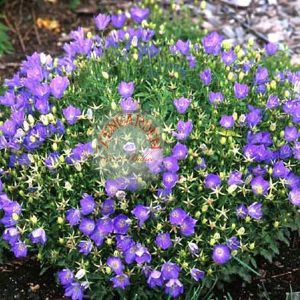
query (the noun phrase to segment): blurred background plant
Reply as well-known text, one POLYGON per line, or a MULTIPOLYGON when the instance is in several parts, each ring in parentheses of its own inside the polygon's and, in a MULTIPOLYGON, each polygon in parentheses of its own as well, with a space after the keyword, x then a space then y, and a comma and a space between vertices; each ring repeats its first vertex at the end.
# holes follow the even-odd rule
POLYGON ((0 57, 4 54, 8 54, 13 52, 13 47, 11 43, 10 38, 8 34, 8 27, 3 24, 2 19, 3 18, 2 9, 6 0, 0 0, 0 57))
POLYGON ((81 2, 81 0, 70 0, 69 3, 70 8, 72 11, 76 11, 76 10, 80 4, 81 2))

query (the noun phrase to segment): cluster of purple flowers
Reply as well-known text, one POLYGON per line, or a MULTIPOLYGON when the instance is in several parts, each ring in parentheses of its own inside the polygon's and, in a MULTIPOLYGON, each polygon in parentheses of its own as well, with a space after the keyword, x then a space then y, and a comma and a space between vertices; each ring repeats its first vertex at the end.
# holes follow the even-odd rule
POLYGON ((161 270, 153 269, 155 270, 149 269, 148 269, 144 271, 147 278, 147 282, 149 287, 153 288, 157 287, 161 287, 165 284, 165 293, 173 297, 177 297, 182 294, 183 294, 184 290, 184 285, 180 282, 179 277, 181 269, 176 263, 168 262, 167 262, 162 265, 161 270))
POLYGON ((239 249, 240 245, 240 241, 235 235, 227 240, 226 244, 219 244, 214 246, 212 255, 213 261, 217 264, 221 265, 227 263, 231 258, 232 257, 231 252, 235 250, 239 249))
MULTIPOLYGON (((205 176, 204 183, 205 188, 213 190, 219 189, 221 187, 222 181, 219 175, 212 173, 210 173, 205 176)), ((241 172, 237 171, 233 171, 228 175, 227 182, 228 186, 239 186, 243 184, 244 184, 243 178, 242 180, 243 175, 241 172)), ((205 169, 206 167, 207 166, 201 168, 201 169, 205 169)), ((197 169, 200 169, 198 165, 197 169)))
POLYGON ((65 291, 65 296, 69 297, 73 300, 82 300, 84 295, 84 289, 85 287, 75 279, 75 277, 73 273, 70 269, 64 269, 59 272, 58 273, 58 278, 62 286, 64 287, 65 291))
POLYGON ((76 208, 70 208, 66 213, 66 218, 68 222, 71 226, 79 225, 79 231, 89 240, 82 240, 78 246, 82 254, 87 255, 91 252, 93 245, 90 240, 94 242, 97 247, 100 247, 103 243, 106 237, 111 234, 126 234, 128 231, 130 226, 130 222, 129 218, 125 215, 121 213, 112 218, 111 216, 115 211, 115 204, 113 199, 109 198, 102 203, 101 210, 102 217, 95 220, 96 219, 86 216, 93 214, 94 210, 95 212, 96 204, 94 198, 90 195, 84 194, 82 199, 80 201, 80 209, 76 208))
MULTIPOLYGON (((192 49, 193 51, 191 44, 189 40, 185 41, 181 40, 178 40, 174 45, 170 46, 170 52, 175 55, 181 55, 185 58, 188 63, 190 68, 193 69, 196 67, 196 59, 194 55, 192 53, 192 49)), ((195 46, 195 49, 197 49, 197 46, 195 46)))
POLYGON ((180 226, 180 233, 184 236, 190 236, 194 234, 195 232, 195 227, 197 220, 194 219, 190 216, 181 208, 176 208, 170 212, 169 219, 170 224, 180 226))
MULTIPOLYGON (((115 206, 115 200, 123 191, 134 191, 136 184, 133 179, 123 178, 105 180, 105 192, 109 198, 101 204, 101 218, 95 219, 87 216, 94 213, 97 206, 93 197, 85 193, 80 201, 80 208, 72 208, 67 211, 66 218, 71 226, 77 225, 82 234, 89 239, 81 240, 78 245, 79 252, 86 256, 93 250, 93 243, 97 247, 102 246, 105 238, 112 235, 116 241, 116 246, 123 257, 110 256, 107 260, 107 264, 116 275, 110 279, 114 287, 123 289, 130 284, 129 276, 124 272, 125 266, 122 261, 122 257, 127 265, 134 263, 144 265, 145 269, 152 259, 151 255, 148 249, 140 243, 136 243, 129 234, 130 230, 131 219, 122 213, 116 215, 115 206), (112 217, 113 213, 117 216, 112 217)), ((179 162, 187 157, 187 146, 178 142, 173 148, 172 155, 164 157, 160 169, 164 188, 158 191, 159 196, 170 195, 178 180, 179 162)), ((165 292, 175 297, 183 292, 183 285, 178 279, 180 267, 172 263, 167 263, 162 266, 162 271, 154 270, 147 273, 147 281, 150 287, 162 286, 165 282, 165 292)), ((179 225, 182 236, 188 237, 194 234, 195 230, 196 220, 194 219, 181 208, 177 208, 170 213, 169 220, 171 225, 179 225)), ((152 208, 138 203, 132 210, 131 213, 138 222, 138 227, 143 227, 145 223, 152 215, 152 208)), ((134 91, 134 84, 131 82, 121 82, 118 87, 119 93, 122 98, 120 105, 124 111, 124 100, 128 100, 132 95, 134 91)), ((178 132, 174 133, 178 141, 185 140, 191 132, 192 128, 192 121, 178 121, 178 132)), ((169 233, 162 232, 158 234, 155 239, 156 246, 162 250, 166 250, 174 244, 169 233)), ((179 113, 185 114, 192 100, 183 98, 174 99, 174 104, 179 113)), ((203 278, 204 272, 194 268, 191 271, 191 276, 197 281, 203 278)))
POLYGON ((118 88, 118 91, 119 93, 122 98, 120 102, 121 110, 122 108, 123 113, 129 113, 134 112, 138 110, 138 102, 132 99, 131 96, 133 95, 134 91, 134 83, 132 82, 128 82, 123 81, 119 84, 118 88))
MULTIPOLYGON (((0 222, 4 225, 5 229, 2 236, 3 240, 7 242, 10 246, 12 251, 17 258, 26 257, 28 250, 27 244, 21 240, 21 233, 17 227, 17 224, 21 214, 22 210, 21 206, 17 201, 13 201, 8 198, 7 194, 2 191, 2 183, 0 179, 0 208, 4 213, 3 217, 0 220, 0 222)), ((39 244, 43 245, 47 242, 46 234, 43 228, 35 228, 28 236, 32 243, 33 244, 39 244)))
POLYGON ((247 217, 248 215, 252 218, 257 220, 261 219, 263 215, 262 208, 262 203, 258 202, 255 202, 253 203, 247 207, 245 204, 241 204, 237 206, 236 211, 238 217, 243 219, 247 217))

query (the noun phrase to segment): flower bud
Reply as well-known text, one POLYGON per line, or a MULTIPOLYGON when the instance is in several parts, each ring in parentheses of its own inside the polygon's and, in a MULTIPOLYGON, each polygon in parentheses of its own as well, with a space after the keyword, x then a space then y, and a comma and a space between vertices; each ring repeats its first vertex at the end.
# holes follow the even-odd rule
POLYGON ((246 118, 245 114, 241 114, 239 118, 239 123, 244 123, 246 119, 246 118))
POLYGON ((233 119, 236 121, 238 119, 238 115, 235 111, 232 115, 233 119))
POLYGON ((87 31, 87 37, 88 39, 92 39, 93 38, 93 34, 89 31, 88 33, 87 31))
POLYGON ((238 229, 237 234, 238 235, 240 236, 244 235, 245 231, 245 228, 244 227, 240 227, 242 228, 238 229))
POLYGON ((40 120, 43 124, 44 125, 46 126, 50 124, 49 123, 48 119, 45 115, 41 115, 40 118, 40 120))
POLYGON ((213 273, 213 271, 210 267, 207 271, 208 276, 209 275, 212 275, 213 273))
POLYGON ((102 75, 104 79, 109 79, 109 74, 107 72, 103 71, 102 70, 102 75))
POLYGON ((133 55, 132 56, 135 61, 137 61, 139 57, 138 54, 139 53, 133 53, 133 55))
POLYGON ((244 50, 240 49, 237 54, 238 59, 242 59, 245 54, 244 50))
POLYGON ((284 131, 280 131, 280 137, 283 138, 284 136, 284 131))
POLYGON ((79 280, 80 279, 84 277, 86 273, 87 272, 83 269, 81 269, 76 273, 75 278, 79 280))
POLYGON ((290 93, 287 89, 284 93, 284 95, 287 99, 288 98, 290 97, 290 93))
POLYGON ((227 78, 229 79, 227 80, 234 81, 235 79, 235 73, 231 72, 229 72, 227 78))
POLYGON ((214 246, 216 242, 217 241, 213 238, 211 238, 209 244, 211 245, 209 246, 214 246))
POLYGON ((26 121, 24 121, 23 124, 24 131, 29 131, 30 127, 29 123, 26 121))
POLYGON ((12 218, 14 221, 18 221, 19 219, 19 215, 15 213, 13 213, 12 216, 12 218))
POLYGON ((158 231, 160 231, 163 227, 164 226, 160 223, 158 223, 156 229, 158 231))
POLYGON ((230 40, 224 40, 222 43, 222 47, 226 50, 230 50, 232 48, 232 44, 231 44, 230 40))
POLYGON ((274 132, 276 129, 276 123, 271 123, 269 127, 270 131, 274 132))
POLYGON ((181 266, 182 266, 183 269, 187 269, 189 265, 188 264, 187 262, 183 262, 181 266))
POLYGON ((227 190, 229 194, 233 194, 237 188, 237 185, 230 185, 227 189, 227 190))
POLYGON ((57 143, 53 143, 52 146, 53 151, 57 151, 58 150, 58 146, 57 143))
POLYGON ((30 222, 31 220, 32 224, 36 224, 38 221, 37 217, 34 215, 30 217, 30 222))
POLYGON ((124 201, 123 202, 122 201, 120 206, 122 210, 127 211, 128 205, 128 203, 124 201))
POLYGON ((220 234, 219 233, 215 233, 214 235, 214 239, 217 240, 221 239, 220 238, 220 234))
POLYGON ((112 245, 113 241, 111 238, 107 238, 106 241, 107 246, 108 245, 112 245))
POLYGON ((271 175, 273 174, 273 169, 274 168, 270 167, 268 169, 268 174, 271 175))
POLYGON ((239 46, 238 44, 234 49, 235 52, 237 53, 241 48, 240 44, 239 46))
POLYGON ((31 135, 29 139, 30 141, 30 142, 34 143, 36 141, 36 137, 32 135, 31 135))
POLYGON ((220 143, 223 145, 225 145, 227 141, 226 137, 221 137, 220 139, 220 143))
POLYGON ((254 44, 254 39, 253 38, 249 38, 248 43, 248 44, 251 48, 254 44))
POLYGON ((239 80, 242 81, 244 79, 245 73, 241 71, 239 74, 239 80))
POLYGON ((276 89, 277 85, 276 81, 274 80, 273 79, 270 83, 270 87, 273 89, 276 89))
POLYGON ((255 248, 255 242, 254 242, 249 245, 249 249, 252 250, 255 248))
POLYGON ((35 121, 32 115, 30 113, 27 118, 28 118, 28 121, 30 125, 34 125, 35 121))
POLYGON ((68 191, 72 190, 72 186, 70 182, 66 181, 65 182, 65 187, 64 188, 68 191))
POLYGON ((117 108, 117 104, 113 101, 111 104, 111 106, 112 110, 116 110, 117 108))
POLYGON ((62 217, 58 217, 57 220, 57 224, 61 224, 60 225, 64 223, 64 219, 62 217))
POLYGON ((209 206, 207 205, 203 205, 202 208, 202 212, 206 212, 207 211, 209 206))
POLYGON ((201 10, 205 10, 206 8, 206 1, 201 1, 200 6, 201 10))

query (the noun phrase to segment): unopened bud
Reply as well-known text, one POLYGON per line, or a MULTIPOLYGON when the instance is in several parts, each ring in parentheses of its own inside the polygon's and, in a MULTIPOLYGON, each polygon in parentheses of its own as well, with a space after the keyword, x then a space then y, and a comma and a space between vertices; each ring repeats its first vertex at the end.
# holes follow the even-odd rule
POLYGON ((60 225, 64 223, 64 219, 62 217, 58 217, 57 219, 57 223, 60 224, 60 225))

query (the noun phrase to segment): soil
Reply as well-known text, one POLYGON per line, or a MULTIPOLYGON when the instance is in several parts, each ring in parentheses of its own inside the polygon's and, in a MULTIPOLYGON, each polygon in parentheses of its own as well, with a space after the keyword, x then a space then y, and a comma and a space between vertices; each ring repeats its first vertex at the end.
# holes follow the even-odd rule
POLYGON ((0 57, 0 86, 4 81, 4 79, 11 77, 19 67, 21 62, 26 56, 36 52, 43 52, 55 56, 62 54, 62 44, 70 39, 68 36, 71 31, 76 29, 80 26, 89 31, 94 29, 93 20, 93 16, 100 12, 111 11, 127 8, 131 1, 113 0, 79 0, 3 0, 0 3, 5 2, 0 8, 0 22, 4 23, 9 29, 9 34, 15 51, 11 54, 0 57), (77 6, 71 9, 71 4, 77 1, 81 3, 77 6))
MULTIPOLYGON (((243 300, 249 299, 254 300, 260 299, 283 300, 300 300, 300 238, 298 233, 294 233, 292 238, 290 246, 282 245, 280 251, 280 255, 274 258, 273 263, 267 263, 263 258, 258 258, 258 270, 262 277, 253 277, 252 284, 245 284, 239 277, 230 284, 226 284, 224 290, 214 290, 215 299, 225 299, 226 294, 232 297, 226 299, 243 300), (289 293, 292 294, 287 297, 289 293)), ((41 266, 33 256, 24 260, 14 259, 11 257, 7 263, 0 267, 0 299, 6 300, 17 299, 24 300, 28 299, 33 300, 64 300, 62 288, 56 284, 55 277, 56 270, 50 268, 40 276, 41 266)))
POLYGON ((0 267, 0 299, 5 300, 11 300, 16 299, 23 300, 27 299, 34 300, 58 300, 67 299, 63 297, 63 289, 57 285, 54 278, 55 270, 49 269, 40 276, 42 270, 40 265, 33 256, 25 259, 15 259, 11 256, 6 263, 0 267))
POLYGON ((252 284, 246 284, 240 279, 234 280, 231 284, 227 284, 224 290, 216 291, 215 293, 220 299, 224 299, 224 295, 231 295, 232 299, 237 300, 244 300, 248 299, 255 300, 259 299, 282 300, 300 300, 300 237, 298 232, 292 234, 290 245, 282 244, 280 248, 280 254, 273 259, 273 263, 266 262, 264 258, 257 258, 258 262, 258 270, 261 275, 260 277, 253 277, 252 284))
MULTIPOLYGON (((68 33, 81 25, 87 30, 93 29, 92 18, 99 10, 103 11, 127 7, 130 1, 113 0, 109 1, 96 1, 90 0, 82 1, 75 10, 71 10, 70 5, 71 0, 8 0, 4 6, 0 8, 0 14, 4 17, 0 21, 4 22, 9 28, 9 32, 14 49, 14 53, 3 56, 0 60, 0 84, 7 78, 11 77, 18 68, 21 61, 27 55, 31 54, 35 51, 57 56, 62 53, 61 44, 68 40, 68 33), (59 25, 56 30, 50 29, 48 24, 39 27, 36 22, 40 17, 42 22, 47 23, 46 19, 59 21, 59 25)), ((240 279, 236 279, 232 284, 228 284, 224 290, 215 291, 216 296, 222 299, 229 293, 233 299, 270 299, 275 300, 286 299, 286 293, 293 291, 293 296, 287 299, 300 300, 300 286, 300 238, 298 234, 294 234, 290 246, 282 245, 280 253, 271 264, 262 259, 258 259, 258 264, 261 277, 254 277, 252 284, 246 284, 240 279)), ((23 260, 18 260, 11 257, 8 262, 0 267, 0 299, 7 300, 14 299, 55 300, 64 299, 62 290, 55 282, 54 274, 57 270, 49 269, 41 276, 41 266, 33 257, 23 260)))

